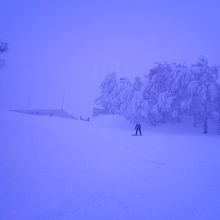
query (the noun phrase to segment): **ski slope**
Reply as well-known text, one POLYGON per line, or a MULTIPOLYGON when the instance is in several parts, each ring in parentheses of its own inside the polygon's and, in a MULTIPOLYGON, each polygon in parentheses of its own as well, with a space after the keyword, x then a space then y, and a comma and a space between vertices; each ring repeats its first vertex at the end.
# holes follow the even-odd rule
POLYGON ((52 117, 39 117, 0 110, 0 220, 220 220, 220 137, 213 135, 205 136, 196 131, 194 134, 161 132, 151 128, 145 128, 143 137, 131 137, 133 126, 119 117, 100 117, 90 122, 85 122, 52 117))

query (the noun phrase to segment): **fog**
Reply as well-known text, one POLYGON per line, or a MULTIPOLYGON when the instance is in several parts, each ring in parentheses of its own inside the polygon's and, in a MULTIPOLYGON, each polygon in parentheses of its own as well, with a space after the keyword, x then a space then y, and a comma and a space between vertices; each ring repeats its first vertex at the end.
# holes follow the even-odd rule
POLYGON ((64 96, 64 108, 76 115, 90 115, 96 97, 99 91, 99 86, 106 73, 114 71, 120 76, 127 76, 132 79, 137 75, 142 76, 148 72, 155 62, 162 61, 189 63, 196 62, 201 55, 207 56, 211 64, 220 64, 220 2, 211 0, 179 1, 96 1, 60 1, 56 0, 50 1, 7 0, 1 2, 0 27, 0 41, 5 41, 9 43, 9 52, 0 56, 5 59, 7 65, 0 70, 1 77, 0 84, 0 107, 5 109, 26 108, 28 100, 30 100, 29 108, 60 108, 64 96))

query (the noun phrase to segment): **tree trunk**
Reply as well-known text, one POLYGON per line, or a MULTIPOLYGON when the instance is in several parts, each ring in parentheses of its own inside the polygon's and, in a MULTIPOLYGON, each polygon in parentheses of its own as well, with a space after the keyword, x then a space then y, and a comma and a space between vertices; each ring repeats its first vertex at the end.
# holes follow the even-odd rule
MULTIPOLYGON (((206 134, 208 133, 208 111, 207 100, 204 105, 204 112, 203 127, 203 133, 206 134)), ((207 96, 207 89, 206 91, 206 98, 207 96)))
POLYGON ((217 134, 220 135, 220 119, 218 120, 217 129, 217 134))
POLYGON ((203 133, 206 134, 208 133, 208 118, 206 114, 203 122, 203 133))

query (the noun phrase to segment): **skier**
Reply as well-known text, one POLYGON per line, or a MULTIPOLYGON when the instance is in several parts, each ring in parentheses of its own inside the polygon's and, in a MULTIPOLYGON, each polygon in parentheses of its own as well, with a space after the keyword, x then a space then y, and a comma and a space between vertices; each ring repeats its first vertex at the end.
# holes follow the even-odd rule
POLYGON ((138 131, 141 137, 142 134, 141 129, 141 124, 137 123, 135 127, 136 133, 135 135, 137 136, 138 135, 138 131))

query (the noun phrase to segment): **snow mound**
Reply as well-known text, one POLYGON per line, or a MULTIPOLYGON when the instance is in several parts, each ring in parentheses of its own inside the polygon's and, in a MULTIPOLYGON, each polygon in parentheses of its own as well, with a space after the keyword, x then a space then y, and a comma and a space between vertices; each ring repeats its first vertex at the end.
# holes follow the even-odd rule
POLYGON ((132 124, 127 120, 123 117, 118 115, 100 115, 98 116, 93 118, 92 122, 96 125, 109 128, 126 129, 128 130, 129 129, 133 128, 132 124))

